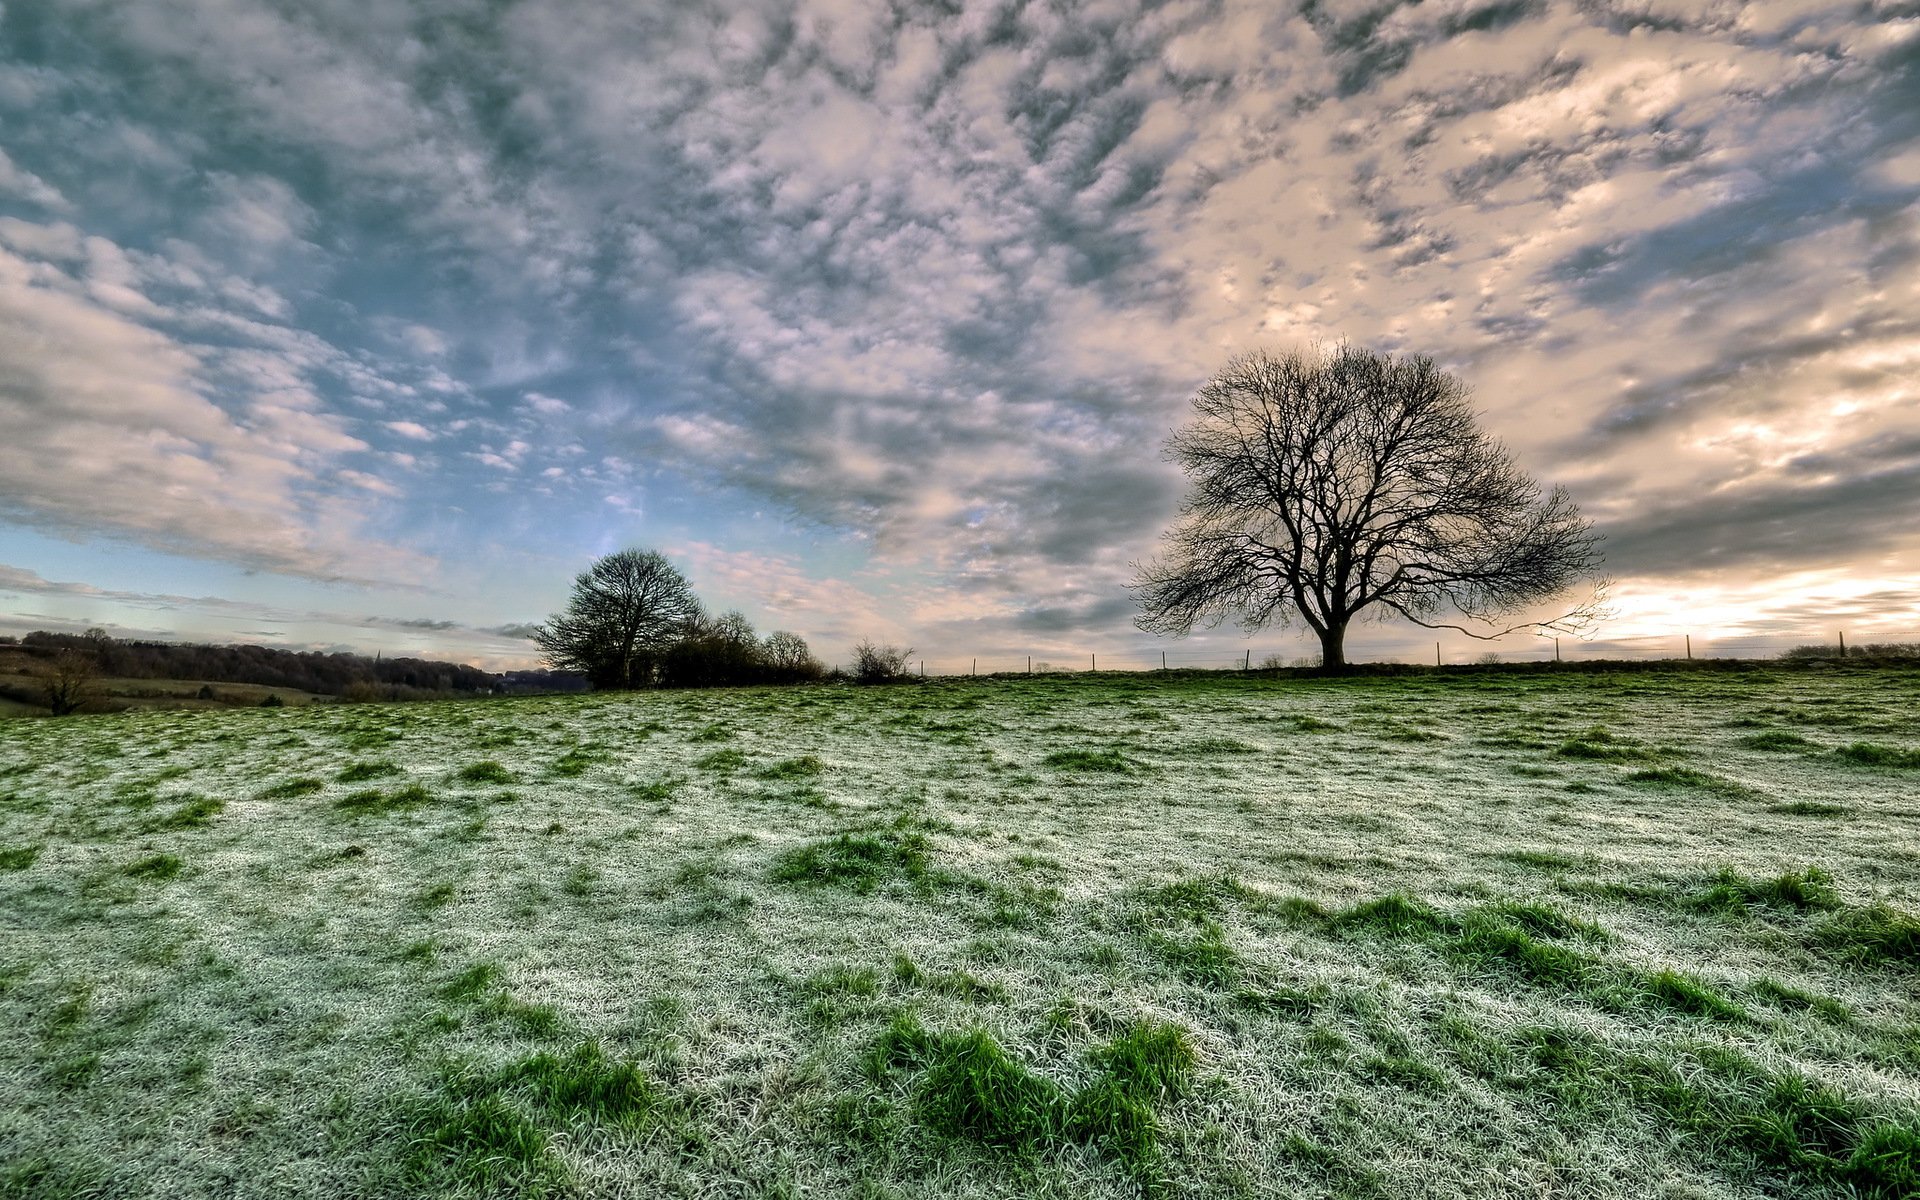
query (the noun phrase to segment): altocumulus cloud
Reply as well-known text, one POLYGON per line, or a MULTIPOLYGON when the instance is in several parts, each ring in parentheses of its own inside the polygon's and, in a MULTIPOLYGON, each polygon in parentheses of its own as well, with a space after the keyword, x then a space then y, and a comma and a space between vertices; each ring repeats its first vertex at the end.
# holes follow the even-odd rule
MULTIPOLYGON (((1897 3, 1434 2, 693 3, 310 0, 296 16, 263 0, 44 0, 0 15, 11 58, 0 70, 0 417, 0 500, 6 520, 317 577, 432 582, 451 560, 676 544, 722 599, 821 638, 882 629, 956 651, 1125 638, 1121 586, 1179 496, 1156 448, 1195 384, 1232 352, 1340 337, 1434 355, 1473 381, 1489 424, 1540 477, 1570 485, 1614 539, 1609 565, 1629 593, 1743 592, 1756 580, 1854 569, 1910 591, 1920 489, 1920 12, 1897 3)), ((493 616, 501 630, 556 603, 565 577, 493 616)))

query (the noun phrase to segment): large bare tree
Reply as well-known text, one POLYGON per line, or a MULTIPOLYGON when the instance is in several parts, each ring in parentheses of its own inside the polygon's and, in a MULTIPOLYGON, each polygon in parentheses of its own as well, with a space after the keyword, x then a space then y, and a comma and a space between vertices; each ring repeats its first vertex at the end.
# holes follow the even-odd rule
POLYGON ((1544 495, 1498 442, 1479 430, 1466 386, 1423 356, 1396 358, 1343 344, 1327 352, 1246 355, 1233 360, 1195 394, 1193 419, 1170 437, 1165 453, 1189 475, 1192 484, 1160 558, 1140 568, 1135 587, 1142 630, 1179 635, 1235 617, 1250 631, 1298 618, 1320 638, 1324 670, 1341 671, 1348 625, 1366 611, 1485 638, 1524 628, 1565 631, 1584 627, 1599 610, 1597 539, 1563 488, 1544 495), (1498 621, 1535 608, 1592 577, 1594 591, 1583 604, 1560 615, 1501 628, 1498 621))
POLYGON ((596 688, 632 688, 652 684, 655 664, 662 650, 700 622, 703 610, 687 579, 659 552, 629 549, 600 558, 576 578, 567 609, 536 628, 532 636, 553 668, 584 673, 596 688))

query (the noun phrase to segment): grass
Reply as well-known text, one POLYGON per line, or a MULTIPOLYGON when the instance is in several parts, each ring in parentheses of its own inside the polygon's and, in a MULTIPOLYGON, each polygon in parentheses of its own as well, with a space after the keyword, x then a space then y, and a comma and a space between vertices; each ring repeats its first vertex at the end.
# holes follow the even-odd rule
POLYGON ((489 759, 465 765, 457 774, 457 778, 460 782, 468 784, 505 784, 513 782, 513 775, 500 763, 489 759))
POLYGON ((333 1196, 650 1195, 1456 1196, 1486 1200, 1536 1185, 1595 1197, 1912 1196, 1920 1110, 1920 808, 1896 759, 1761 736, 1834 727, 1887 752, 1920 744, 1920 678, 1908 672, 1748 672, 1322 679, 1180 673, 530 698, 467 703, 149 712, 9 723, 0 734, 0 913, 0 1195, 197 1196, 267 1187, 296 1200, 333 1196))
POLYGON ((24 845, 20 846, 0 846, 0 871, 22 871, 32 866, 40 854, 42 847, 38 845, 24 845))
POLYGON ((1920 769, 1920 749, 1912 749, 1869 742, 1856 742, 1832 751, 1835 757, 1850 765, 1897 769, 1920 769))
POLYGON ((928 842, 922 833, 891 831, 879 833, 847 834, 799 846, 781 856, 774 865, 773 878, 781 883, 836 886, 864 895, 891 881, 923 882, 928 876, 928 842))
POLYGON ((1624 776, 1624 782, 1638 786, 1656 788, 1690 788, 1729 798, 1747 798, 1756 794, 1753 789, 1734 780, 1685 767, 1659 767, 1634 771, 1624 776))
POLYGON ((1043 765, 1060 770, 1124 774, 1129 774, 1138 769, 1138 765, 1117 749, 1096 750, 1066 750, 1050 752, 1042 760, 1043 765))
POLYGON ((354 762, 338 772, 335 777, 336 781, 342 783, 352 783, 368 781, 400 773, 400 767, 392 762, 385 760, 354 762))
POLYGON ((434 797, 420 784, 411 784, 392 791, 383 791, 379 789, 361 789, 343 796, 335 801, 333 807, 337 810, 355 815, 376 816, 429 803, 434 797))
POLYGON ((1775 752, 1805 752, 1818 750, 1818 744, 1796 733, 1776 730, 1752 735, 1739 739, 1739 744, 1747 748, 1775 752))

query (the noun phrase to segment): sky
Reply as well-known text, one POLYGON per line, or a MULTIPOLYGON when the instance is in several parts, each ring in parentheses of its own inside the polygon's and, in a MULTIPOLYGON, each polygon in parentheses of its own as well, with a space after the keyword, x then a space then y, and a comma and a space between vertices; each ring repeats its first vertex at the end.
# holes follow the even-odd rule
MULTIPOLYGON (((913 645, 933 664, 1217 657, 1306 646, 1286 631, 1155 640, 1134 630, 1128 582, 1175 514, 1183 481, 1159 450, 1199 384, 1236 354, 1337 342, 1431 356, 1470 385, 1484 424, 1543 485, 1565 485, 1604 536, 1613 610, 1598 638, 1920 639, 1920 2, 1193 0, 798 0, 0 0, 0 633, 98 626, 121 635, 424 654, 501 667, 533 664, 527 635, 595 556, 633 545, 665 551, 712 606, 802 634, 832 663, 860 636, 913 645)), ((1433 635, 1394 625, 1354 630, 1353 657, 1410 655, 1433 635)), ((1450 636, 1449 658, 1487 649, 1450 636)))

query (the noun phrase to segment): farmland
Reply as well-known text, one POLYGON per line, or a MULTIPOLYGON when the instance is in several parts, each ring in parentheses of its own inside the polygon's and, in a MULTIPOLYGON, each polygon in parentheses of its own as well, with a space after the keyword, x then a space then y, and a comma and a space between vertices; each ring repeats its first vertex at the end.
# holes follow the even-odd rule
POLYGON ((198 712, 156 711, 0 723, 0 1115, 0 1196, 362 1196, 523 1194, 653 1196, 1909 1196, 1920 1181, 1920 673, 1751 671, 1325 679, 1145 674, 198 712))

